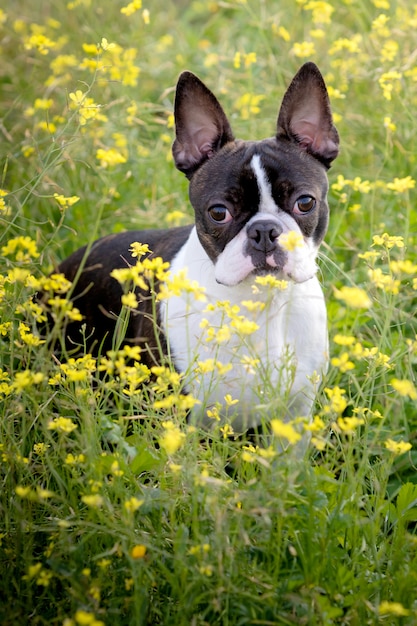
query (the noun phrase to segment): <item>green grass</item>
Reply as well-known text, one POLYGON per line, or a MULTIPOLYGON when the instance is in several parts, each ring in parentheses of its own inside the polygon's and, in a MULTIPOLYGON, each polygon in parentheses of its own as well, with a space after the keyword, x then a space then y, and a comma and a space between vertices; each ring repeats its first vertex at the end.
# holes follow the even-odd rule
POLYGON ((298 1, 150 2, 131 15, 121 14, 122 2, 13 1, 0 12, 0 189, 0 342, 0 477, 1 624, 81 626, 85 624, 244 625, 300 624, 311 625, 415 624, 417 620, 417 431, 416 386, 417 215, 414 183, 417 92, 417 13, 413 2, 339 0, 331 3, 298 1), (174 87, 179 73, 186 68, 198 74, 219 97, 239 138, 262 138, 273 134, 280 100, 288 83, 305 59, 317 62, 329 87, 343 150, 329 173, 331 222, 320 259, 321 279, 328 303, 332 363, 317 399, 311 446, 303 459, 294 445, 279 453, 273 440, 226 437, 215 420, 210 433, 188 426, 180 402, 181 384, 164 371, 158 389, 147 387, 126 398, 123 363, 110 384, 92 383, 96 364, 87 359, 62 369, 44 343, 37 344, 36 315, 28 304, 39 283, 70 252, 104 234, 125 229, 190 222, 186 179, 175 170, 170 154, 174 87), (174 409, 159 408, 155 403, 175 393, 174 409), (53 194, 78 200, 66 208, 53 194), (77 89, 92 100, 77 107, 77 89))

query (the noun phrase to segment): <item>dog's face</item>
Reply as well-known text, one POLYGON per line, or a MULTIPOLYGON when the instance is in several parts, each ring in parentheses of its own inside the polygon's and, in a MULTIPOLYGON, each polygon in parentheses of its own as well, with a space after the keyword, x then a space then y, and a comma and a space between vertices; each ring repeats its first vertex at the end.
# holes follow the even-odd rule
POLYGON ((326 171, 338 152, 338 134, 333 125, 327 91, 320 73, 314 64, 306 63, 293 80, 284 97, 278 117, 276 137, 261 141, 247 142, 235 140, 228 121, 218 101, 199 79, 187 72, 183 73, 178 82, 175 111, 177 137, 173 149, 176 166, 190 178, 190 199, 195 210, 197 233, 202 244, 215 267, 215 277, 219 283, 231 286, 238 284, 254 274, 275 273, 280 277, 301 283, 315 275, 317 251, 327 229, 329 211, 326 198, 328 187, 326 171))

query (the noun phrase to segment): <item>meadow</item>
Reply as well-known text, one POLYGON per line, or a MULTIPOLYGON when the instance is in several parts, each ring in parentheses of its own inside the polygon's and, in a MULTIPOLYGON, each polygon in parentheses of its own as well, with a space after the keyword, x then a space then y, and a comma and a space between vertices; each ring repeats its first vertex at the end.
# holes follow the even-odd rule
MULTIPOLYGON (((263 0, 139 0, 98 3, 87 0, 7 0, 0 12, 0 566, 0 624, 42 626, 179 625, 412 625, 417 623, 417 319, 417 220, 415 183, 417 118, 417 4, 408 0, 267 1, 263 0), (105 234, 127 229, 191 223, 186 178, 176 171, 171 157, 174 88, 180 71, 193 70, 219 97, 238 137, 258 139, 273 135, 282 94, 302 62, 315 61, 326 78, 342 151, 329 172, 331 223, 319 259, 321 281, 327 299, 330 339, 330 368, 318 392, 312 423, 302 426, 311 432, 310 449, 300 458, 295 425, 275 422, 274 434, 262 433, 256 440, 234 435, 232 423, 218 421, 215 410, 209 432, 187 422, 187 398, 169 361, 149 378, 139 358, 121 349, 103 357, 56 358, 38 329, 45 313, 32 301, 37 289, 50 290, 57 337, 62 321, 78 315, 66 296, 70 286, 50 273, 71 251, 105 234)), ((231 413, 237 399, 227 398, 231 413)))

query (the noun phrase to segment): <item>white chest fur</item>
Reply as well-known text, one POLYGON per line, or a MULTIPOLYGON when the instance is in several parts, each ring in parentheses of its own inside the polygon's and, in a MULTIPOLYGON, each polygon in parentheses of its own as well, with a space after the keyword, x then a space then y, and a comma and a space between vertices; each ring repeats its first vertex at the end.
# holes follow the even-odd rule
POLYGON ((194 227, 190 237, 171 263, 171 270, 174 275, 187 266, 189 279, 197 281, 205 290, 207 302, 197 301, 188 295, 173 297, 161 304, 161 318, 164 331, 168 338, 171 354, 178 370, 185 373, 186 389, 201 402, 194 411, 194 418, 205 423, 212 421, 207 416, 207 409, 219 403, 224 408, 219 412, 231 421, 235 430, 256 426, 267 413, 271 417, 307 417, 310 412, 320 375, 326 367, 328 347, 325 304, 321 288, 316 277, 301 283, 289 282, 286 289, 252 294, 253 276, 233 287, 221 285, 214 279, 214 267, 201 245, 194 227), (258 329, 249 334, 235 330, 226 306, 215 306, 219 302, 228 302, 230 307, 241 307, 238 315, 256 323, 258 329), (266 299, 263 311, 249 311, 241 303, 248 300, 266 299), (201 327, 202 320, 208 320, 213 337, 207 336, 207 330, 201 327), (228 406, 224 396, 229 396, 238 402, 228 406), (208 302, 214 304, 213 310, 207 311, 208 302), (212 362, 214 370, 207 365, 212 362))

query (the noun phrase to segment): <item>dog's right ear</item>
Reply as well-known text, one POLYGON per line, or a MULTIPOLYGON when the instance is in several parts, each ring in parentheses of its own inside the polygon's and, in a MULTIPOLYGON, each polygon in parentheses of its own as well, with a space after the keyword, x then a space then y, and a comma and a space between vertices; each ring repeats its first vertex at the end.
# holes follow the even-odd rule
POLYGON ((190 72, 186 71, 180 75, 177 85, 174 111, 175 117, 176 137, 172 149, 174 160, 177 168, 190 179, 192 175, 204 161, 210 158, 224 145, 234 139, 231 128, 223 109, 214 95, 199 78, 190 72))

